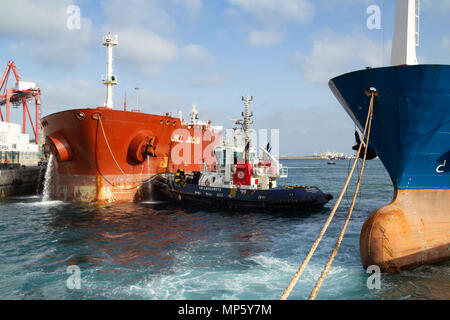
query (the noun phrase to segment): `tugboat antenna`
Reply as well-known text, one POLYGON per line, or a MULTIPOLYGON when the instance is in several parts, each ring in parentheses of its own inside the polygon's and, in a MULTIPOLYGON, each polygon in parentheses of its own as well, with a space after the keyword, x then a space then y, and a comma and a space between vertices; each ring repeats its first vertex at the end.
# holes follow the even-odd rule
MULTIPOLYGON (((244 132, 245 146, 250 145, 250 140, 248 132, 250 123, 250 119, 253 115, 254 114, 249 112, 250 102, 254 101, 253 100, 253 96, 249 97, 247 94, 246 98, 242 97, 242 101, 244 101, 245 109, 243 116, 244 116, 243 127, 244 132)), ((244 151, 244 155, 245 161, 249 161, 249 148, 246 147, 244 151)))

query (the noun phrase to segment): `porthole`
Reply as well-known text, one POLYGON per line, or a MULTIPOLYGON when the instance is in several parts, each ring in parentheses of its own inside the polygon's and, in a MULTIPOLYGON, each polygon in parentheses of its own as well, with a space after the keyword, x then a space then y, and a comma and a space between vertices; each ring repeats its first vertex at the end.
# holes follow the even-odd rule
POLYGON ((76 116, 78 120, 84 120, 86 116, 87 115, 83 112, 76 112, 76 116))

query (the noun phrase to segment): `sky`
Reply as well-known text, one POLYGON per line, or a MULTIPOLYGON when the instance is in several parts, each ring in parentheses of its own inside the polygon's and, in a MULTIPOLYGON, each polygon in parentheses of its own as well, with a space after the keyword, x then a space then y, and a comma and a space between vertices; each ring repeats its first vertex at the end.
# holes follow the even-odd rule
MULTIPOLYGON (((212 120, 213 124, 229 128, 233 126, 231 119, 237 119, 243 110, 241 96, 249 94, 255 97, 251 107, 255 129, 279 130, 279 154, 284 155, 307 155, 328 150, 351 154, 355 126, 328 88, 328 80, 341 74, 365 68, 389 65, 395 10, 395 0, 111 0, 107 1, 75 0, 1 0, 0 5, 2 16, 0 23, 0 67, 11 59, 16 63, 22 80, 36 82, 42 91, 42 114, 46 115, 67 109, 102 106, 105 100, 105 89, 100 77, 105 74, 105 49, 102 45, 102 38, 109 32, 119 35, 119 44, 114 50, 114 72, 121 83, 114 87, 114 103, 117 109, 122 109, 126 92, 128 108, 133 108, 138 101, 141 112, 160 114, 170 111, 176 117, 181 110, 186 119, 194 103, 200 112, 200 118, 212 120), (366 12, 371 5, 379 6, 381 14, 381 29, 368 29, 367 22, 372 14, 366 12)), ((450 0, 421 0, 420 45, 417 51, 419 63, 435 63, 450 64, 450 0)), ((13 110, 12 121, 20 120, 20 110, 13 110)))

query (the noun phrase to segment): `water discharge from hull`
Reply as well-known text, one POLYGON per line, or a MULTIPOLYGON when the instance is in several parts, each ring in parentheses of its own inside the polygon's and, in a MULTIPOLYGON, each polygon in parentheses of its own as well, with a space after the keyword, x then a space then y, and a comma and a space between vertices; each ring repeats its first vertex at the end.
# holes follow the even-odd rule
POLYGON ((53 174, 53 166, 54 168, 53 159, 53 154, 51 154, 48 160, 47 166, 45 174, 44 183, 43 193, 42 202, 46 202, 50 200, 51 198, 51 186, 53 174))
MULTIPOLYGON (((149 196, 148 201, 152 202, 154 201, 153 186, 153 182, 151 181, 149 181, 146 186, 148 189, 147 191, 149 196)), ((149 175, 149 180, 151 176, 150 174, 151 170, 150 163, 150 158, 148 158, 146 162, 147 162, 147 172, 149 175)))
POLYGON ((36 192, 36 196, 39 196, 42 190, 41 188, 43 180, 42 182, 43 175, 44 169, 45 168, 47 167, 42 164, 40 166, 38 179, 37 183, 36 192))

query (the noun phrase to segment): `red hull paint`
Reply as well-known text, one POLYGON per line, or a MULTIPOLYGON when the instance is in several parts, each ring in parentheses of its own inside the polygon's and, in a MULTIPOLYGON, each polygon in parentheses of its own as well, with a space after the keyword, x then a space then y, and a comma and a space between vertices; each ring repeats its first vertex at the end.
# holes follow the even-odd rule
POLYGON ((212 149, 219 141, 217 132, 210 125, 197 125, 193 126, 182 124, 181 120, 173 117, 98 108, 96 109, 75 109, 52 114, 41 119, 43 134, 53 154, 55 155, 51 192, 52 198, 70 201, 99 202, 133 201, 143 181, 157 173, 167 173, 182 169, 189 173, 203 168, 203 161, 213 161, 212 149), (145 146, 141 141, 149 142, 149 137, 154 156, 142 159, 141 149, 145 146))

